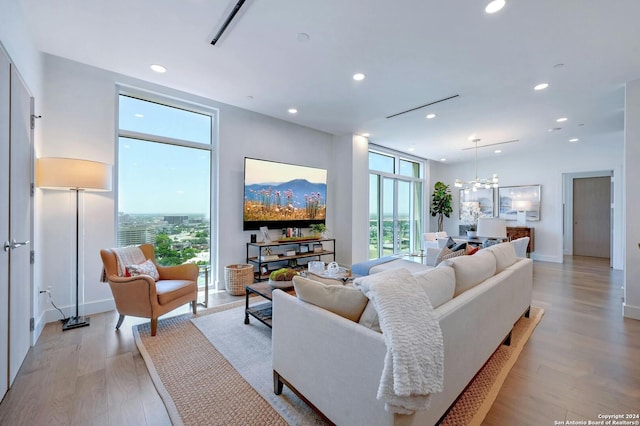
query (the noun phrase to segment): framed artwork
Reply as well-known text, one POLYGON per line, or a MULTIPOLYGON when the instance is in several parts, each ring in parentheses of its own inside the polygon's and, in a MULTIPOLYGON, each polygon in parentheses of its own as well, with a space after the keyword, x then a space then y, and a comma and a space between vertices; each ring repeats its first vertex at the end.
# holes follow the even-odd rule
POLYGON ((527 186, 508 186, 499 188, 499 217, 506 220, 517 220, 517 215, 518 211, 522 211, 526 212, 526 221, 540 221, 541 191, 541 185, 529 185, 527 186))
POLYGON ((460 204, 459 219, 466 223, 468 223, 473 220, 471 216, 477 212, 476 222, 478 217, 492 217, 495 215, 494 210, 494 202, 495 192, 494 188, 480 188, 476 191, 460 189, 460 204))

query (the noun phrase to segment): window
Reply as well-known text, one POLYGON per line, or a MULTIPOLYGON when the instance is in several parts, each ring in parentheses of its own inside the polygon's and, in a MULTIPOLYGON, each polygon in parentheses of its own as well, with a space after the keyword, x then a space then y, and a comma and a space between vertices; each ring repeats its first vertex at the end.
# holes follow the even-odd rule
POLYGON ((185 104, 178 105, 174 102, 163 104, 120 93, 118 114, 117 195, 117 247, 146 243, 154 244, 158 263, 167 266, 190 262, 205 266, 211 265, 211 231, 213 132, 215 121, 215 111, 202 111, 185 104))
POLYGON ((422 178, 424 166, 422 162, 416 160, 403 158, 396 155, 374 151, 369 151, 369 159, 370 179, 369 188, 370 234, 369 239, 370 255, 371 259, 394 254, 414 252, 420 250, 424 216, 423 191, 424 183, 422 178))

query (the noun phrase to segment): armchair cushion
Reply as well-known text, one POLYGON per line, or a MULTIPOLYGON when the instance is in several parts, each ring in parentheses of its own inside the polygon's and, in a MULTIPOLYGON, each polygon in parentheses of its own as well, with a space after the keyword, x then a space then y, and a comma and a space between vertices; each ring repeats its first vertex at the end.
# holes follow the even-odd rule
POLYGON ((152 277, 154 281, 158 281, 160 277, 157 269, 155 265, 151 260, 148 259, 140 264, 134 265, 127 265, 126 269, 130 276, 148 275, 152 277))
POLYGON ((197 292, 197 287, 193 281, 185 280, 161 280, 156 282, 156 292, 159 304, 164 305, 183 296, 193 293, 195 288, 197 292))

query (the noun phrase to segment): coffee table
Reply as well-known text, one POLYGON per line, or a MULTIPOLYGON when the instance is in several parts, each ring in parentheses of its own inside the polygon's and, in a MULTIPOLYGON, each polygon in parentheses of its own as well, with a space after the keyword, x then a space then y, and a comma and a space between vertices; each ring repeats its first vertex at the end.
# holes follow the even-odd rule
MULTIPOLYGON (((252 316, 260 321, 270 328, 272 328, 272 292, 277 289, 266 282, 260 282, 245 286, 246 296, 244 324, 249 324, 250 322, 249 316, 252 316), (267 301, 249 306, 250 294, 255 294, 267 299, 267 301)), ((280 288, 280 289, 290 294, 295 295, 295 291, 293 287, 280 288)))

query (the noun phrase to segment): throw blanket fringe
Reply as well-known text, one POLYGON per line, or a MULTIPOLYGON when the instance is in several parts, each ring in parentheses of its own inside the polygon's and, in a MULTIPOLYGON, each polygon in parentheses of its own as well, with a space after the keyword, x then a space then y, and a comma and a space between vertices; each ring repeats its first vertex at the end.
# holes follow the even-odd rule
POLYGON ((419 286, 411 273, 405 269, 395 269, 356 279, 354 283, 370 300, 376 309, 387 348, 377 398, 385 401, 387 411, 403 414, 410 414, 417 410, 427 410, 430 404, 430 394, 443 391, 444 373, 444 344, 441 330, 426 292, 419 286))
MULTIPOLYGON (((146 259, 142 251, 139 247, 124 247, 120 248, 113 248, 112 250, 116 256, 117 262, 118 276, 122 277, 126 275, 126 266, 140 264, 146 261, 146 259)), ((103 267, 101 278, 101 282, 107 282, 108 278, 106 272, 103 267)))

